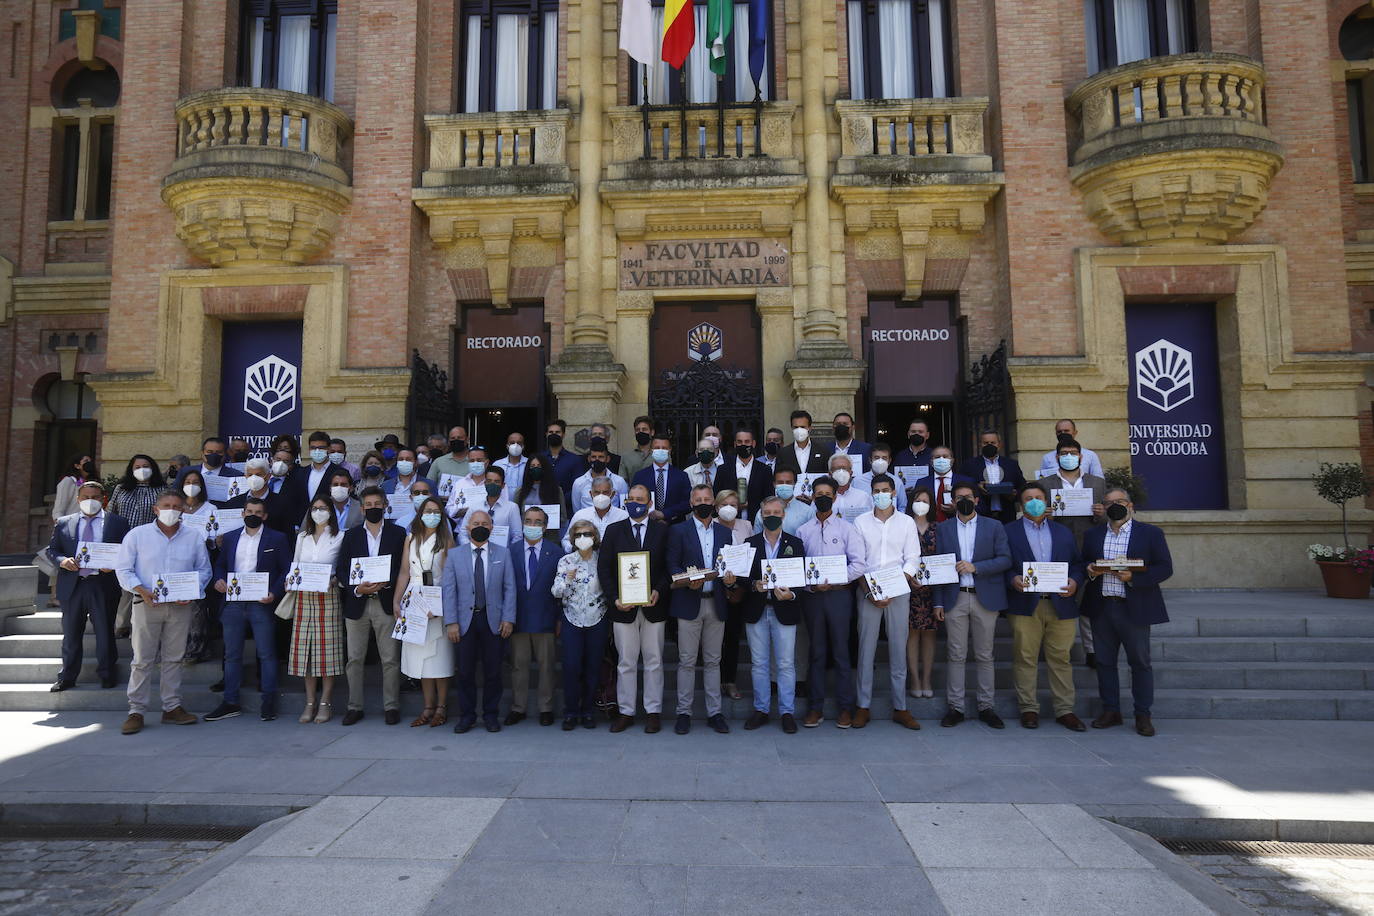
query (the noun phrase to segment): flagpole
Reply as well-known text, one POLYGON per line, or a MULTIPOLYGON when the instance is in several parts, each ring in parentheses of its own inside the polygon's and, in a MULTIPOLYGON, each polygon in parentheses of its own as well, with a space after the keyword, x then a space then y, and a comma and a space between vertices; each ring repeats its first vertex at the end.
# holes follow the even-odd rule
POLYGON ((688 101, 687 84, 684 59, 684 66, 678 70, 681 90, 680 121, 680 159, 687 159, 687 107, 688 101))
POLYGON ((724 74, 716 74, 717 116, 717 158, 724 158, 724 135, 725 105, 723 96, 724 74))
POLYGON ((642 71, 642 108, 643 130, 643 159, 652 159, 651 127, 649 113, 650 100, 649 91, 649 64, 640 64, 642 71))

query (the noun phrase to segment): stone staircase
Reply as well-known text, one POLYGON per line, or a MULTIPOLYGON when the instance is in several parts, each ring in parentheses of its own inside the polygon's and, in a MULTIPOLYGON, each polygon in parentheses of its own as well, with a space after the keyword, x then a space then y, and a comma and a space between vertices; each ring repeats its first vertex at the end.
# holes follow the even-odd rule
MULTIPOLYGON (((1155 628, 1153 646, 1156 681, 1155 715, 1160 718, 1337 719, 1374 720, 1374 609, 1363 602, 1339 602, 1300 593, 1235 593, 1177 592, 1170 595, 1173 621, 1155 628)), ((86 636, 86 664, 77 689, 54 694, 47 691, 60 669, 60 614, 29 605, 0 621, 0 710, 124 710, 129 658, 128 641, 120 641, 119 688, 99 688, 93 664, 94 638, 86 636)), ((220 699, 208 687, 221 676, 220 664, 210 662, 186 667, 183 682, 186 704, 193 712, 208 712, 220 699)), ((995 651, 998 711, 1008 719, 1017 713, 1012 687, 1010 628, 1004 619, 998 623, 995 651)), ((945 711, 943 636, 936 649, 935 699, 908 699, 908 708, 920 719, 936 719, 945 711)), ((891 715, 886 643, 880 643, 872 709, 876 718, 891 715)), ((1080 716, 1097 712, 1095 673, 1078 663, 1074 670, 1080 716)), ((304 700, 300 680, 282 675, 282 715, 294 714, 304 700)), ((739 686, 745 698, 724 703, 727 717, 744 718, 752 708, 746 664, 741 664, 739 686)), ((665 708, 671 710, 676 681, 675 647, 669 642, 665 670, 665 708)), ((380 668, 368 665, 369 709, 380 708, 380 668)), ((403 693, 403 714, 418 713, 419 694, 403 693)), ((245 688, 241 703, 248 711, 257 709, 258 693, 245 688)), ((255 684, 255 662, 248 646, 247 685, 255 684)), ((1042 690, 1043 713, 1050 714, 1048 691, 1042 690)), ((334 696, 339 706, 345 689, 341 681, 334 696)), ((972 688, 975 676, 970 664, 965 685, 972 688)), ((1122 667, 1123 688, 1130 684, 1129 669, 1122 667)), ((698 688, 697 713, 705 708, 698 688)), ((827 718, 837 712, 829 701, 827 718)))

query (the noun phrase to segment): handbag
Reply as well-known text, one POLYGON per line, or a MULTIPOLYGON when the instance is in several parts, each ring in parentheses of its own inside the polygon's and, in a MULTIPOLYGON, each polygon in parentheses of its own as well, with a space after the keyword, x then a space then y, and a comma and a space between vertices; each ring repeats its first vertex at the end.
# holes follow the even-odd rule
POLYGON ((54 579, 58 572, 58 568, 51 559, 46 550, 40 550, 31 561, 31 565, 35 567, 49 579, 54 579))
POLYGON ((286 620, 293 620, 297 606, 299 592, 289 590, 278 604, 274 612, 277 617, 286 620))

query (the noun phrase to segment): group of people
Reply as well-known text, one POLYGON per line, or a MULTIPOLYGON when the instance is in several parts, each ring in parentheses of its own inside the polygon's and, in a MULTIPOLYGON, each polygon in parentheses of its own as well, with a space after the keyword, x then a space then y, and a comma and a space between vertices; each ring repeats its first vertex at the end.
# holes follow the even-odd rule
POLYGON ((830 690, 838 728, 864 728, 871 720, 879 633, 887 632, 892 721, 919 730, 906 698, 930 696, 936 630, 947 630, 946 728, 971 717, 1003 729, 994 705, 993 637, 999 614, 1011 621, 1015 689, 1022 727, 1039 727, 1038 673, 1043 654, 1057 723, 1081 732, 1069 656, 1077 634, 1097 675, 1102 710, 1092 727, 1123 725, 1117 657, 1123 647, 1130 667, 1135 731, 1153 735, 1149 627, 1168 620, 1160 586, 1173 572, 1164 532, 1135 518, 1131 494, 1106 483, 1098 456, 1080 444, 1071 419, 1056 424, 1057 446, 1028 479, 992 429, 979 436, 979 453, 961 463, 915 419, 901 448, 857 441, 851 415, 837 414, 827 443, 813 441, 811 414, 797 409, 789 432, 738 430, 728 446, 717 427, 706 426, 686 468, 674 463, 673 439, 647 417, 635 418, 633 450, 611 452, 609 426, 592 425, 585 455, 569 449, 563 420, 547 424, 542 450, 527 454, 524 435, 512 432, 500 450, 470 442, 462 426, 412 447, 387 434, 352 465, 344 441, 323 431, 275 440, 270 458, 251 455, 246 441, 206 438, 198 464, 178 455, 163 470, 151 456, 135 455, 109 494, 85 455, 73 461, 49 547, 63 619, 63 665, 54 692, 77 684, 87 620, 95 631, 98 675, 104 688, 116 686, 116 638, 132 640, 125 735, 139 732, 149 711, 151 674, 159 666, 162 723, 194 724, 181 693, 182 664, 207 650, 212 618, 223 633, 223 700, 206 721, 241 715, 245 636, 252 630, 264 721, 277 718, 279 657, 305 685, 301 724, 330 721, 339 674, 347 680, 346 727, 364 719, 366 664, 371 645, 380 659, 384 720, 398 725, 403 682, 423 692, 423 709, 410 726, 437 727, 449 723, 450 680, 456 680, 455 732, 501 729, 502 666, 510 656, 513 692, 505 726, 526 719, 533 677, 539 723, 553 725, 555 662, 561 664, 563 729, 595 728, 597 705, 613 707, 611 732, 626 731, 642 709, 649 734, 664 726, 664 651, 671 628, 678 656, 673 730, 689 733, 700 668, 709 728, 728 733, 722 697, 742 698, 734 681, 744 634, 754 707, 743 728, 762 728, 775 710, 784 733, 822 724, 830 690), (966 699, 965 668, 971 652, 977 673, 973 704, 966 699), (1068 569, 1063 585, 1041 583, 1051 569, 1068 569))

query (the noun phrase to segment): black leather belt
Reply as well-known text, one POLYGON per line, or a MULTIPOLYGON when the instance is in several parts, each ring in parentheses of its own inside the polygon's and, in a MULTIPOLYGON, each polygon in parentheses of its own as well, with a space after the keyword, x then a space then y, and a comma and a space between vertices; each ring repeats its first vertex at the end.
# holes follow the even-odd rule
POLYGON ((959 589, 960 592, 965 593, 976 594, 976 587, 966 587, 960 586, 959 589))
POLYGON ((1103 600, 1109 601, 1120 602, 1124 603, 1127 599, 1123 596, 1111 596, 1103 595, 1103 600))

